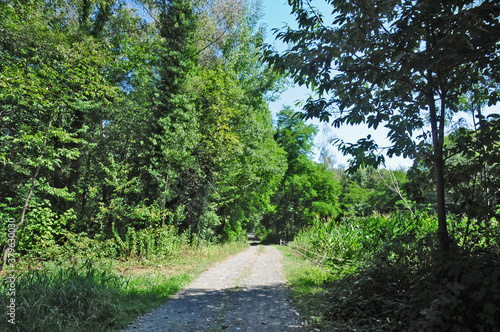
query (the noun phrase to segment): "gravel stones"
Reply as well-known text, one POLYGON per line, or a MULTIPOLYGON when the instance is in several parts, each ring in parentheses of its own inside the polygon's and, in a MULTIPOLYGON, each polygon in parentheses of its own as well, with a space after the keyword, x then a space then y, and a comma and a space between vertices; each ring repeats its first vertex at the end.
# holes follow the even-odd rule
POLYGON ((175 295, 164 304, 152 312, 137 319, 125 332, 139 332, 170 331, 174 332, 243 331, 303 331, 307 330, 301 322, 299 314, 294 309, 284 285, 285 281, 281 272, 281 254, 277 248, 267 246, 263 247, 251 246, 250 248, 217 264, 203 274, 184 289, 175 295))

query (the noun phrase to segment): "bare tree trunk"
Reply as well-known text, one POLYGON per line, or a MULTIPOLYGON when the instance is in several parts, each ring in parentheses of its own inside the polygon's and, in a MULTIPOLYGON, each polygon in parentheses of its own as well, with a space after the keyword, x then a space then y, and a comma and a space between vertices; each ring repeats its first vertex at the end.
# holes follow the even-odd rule
POLYGON ((443 254, 449 252, 449 236, 447 226, 445 200, 445 190, 444 167, 443 149, 444 141, 444 111, 442 106, 439 118, 437 115, 437 111, 433 95, 428 94, 430 114, 432 138, 433 144, 433 161, 435 173, 437 204, 438 226, 438 235, 437 233, 440 248, 443 254))
MULTIPOLYGON (((434 95, 435 93, 435 89, 434 72, 428 70, 427 77, 429 89, 427 93, 427 99, 429 110, 431 129, 433 148, 433 162, 435 174, 437 202, 438 230, 437 235, 440 248, 442 253, 446 253, 449 252, 449 238, 447 226, 445 200, 444 160, 443 156, 444 136, 444 119, 445 96, 441 94, 441 108, 439 111, 439 117, 434 95)), ((429 47, 432 42, 430 37, 427 42, 429 47)), ((436 73, 439 81, 439 70, 436 73)))

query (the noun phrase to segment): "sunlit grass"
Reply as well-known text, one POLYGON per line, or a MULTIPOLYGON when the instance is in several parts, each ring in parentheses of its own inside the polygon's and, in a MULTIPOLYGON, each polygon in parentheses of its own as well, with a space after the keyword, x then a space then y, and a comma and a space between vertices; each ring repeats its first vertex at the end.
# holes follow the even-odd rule
POLYGON ((295 305, 301 314, 302 318, 312 325, 322 321, 322 317, 326 304, 324 298, 327 293, 325 285, 336 278, 331 269, 327 267, 321 267, 310 261, 294 253, 289 247, 281 246, 277 246, 283 254, 283 268, 285 276, 292 291, 295 305))

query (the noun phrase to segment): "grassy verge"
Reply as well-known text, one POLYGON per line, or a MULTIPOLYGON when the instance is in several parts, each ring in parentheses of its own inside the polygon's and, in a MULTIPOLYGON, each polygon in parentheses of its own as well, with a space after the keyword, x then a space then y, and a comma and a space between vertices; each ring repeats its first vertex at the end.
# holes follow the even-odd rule
POLYGON ((323 329, 329 323, 325 321, 323 316, 328 304, 328 295, 329 291, 325 286, 336 278, 332 270, 327 267, 321 267, 294 253, 289 247, 281 246, 276 246, 283 254, 283 267, 285 276, 292 290, 295 305, 301 316, 310 326, 323 329))
MULTIPOLYGON (((141 314, 155 308, 173 294, 185 286, 213 264, 246 248, 248 244, 234 243, 223 245, 215 245, 204 247, 188 247, 181 253, 173 257, 144 260, 133 259, 125 261, 104 259, 96 261, 51 262, 38 267, 34 270, 26 270, 17 275, 15 290, 15 325, 8 323, 6 317, 0 321, 0 331, 116 331, 124 327, 141 314)), ((8 287, 5 282, 0 287, 0 306, 5 308, 12 297, 8 295, 8 287)))

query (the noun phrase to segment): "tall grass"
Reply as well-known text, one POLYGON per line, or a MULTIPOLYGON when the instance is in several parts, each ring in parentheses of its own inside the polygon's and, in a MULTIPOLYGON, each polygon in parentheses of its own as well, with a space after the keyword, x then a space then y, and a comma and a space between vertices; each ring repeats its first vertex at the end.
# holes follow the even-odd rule
POLYGON ((136 231, 133 227, 128 228, 123 241, 113 224, 112 230, 114 235, 114 239, 118 245, 118 254, 123 257, 136 257, 167 256, 173 255, 179 252, 188 242, 189 237, 186 233, 179 235, 177 229, 170 225, 166 225, 154 228, 150 227, 136 231))
MULTIPOLYGON (((120 300, 121 290, 127 288, 127 280, 102 270, 97 269, 88 261, 84 266, 67 268, 54 271, 46 271, 32 270, 24 274, 18 275, 15 290, 16 315, 15 320, 15 325, 11 325, 5 318, 0 321, 0 329, 4 331, 14 330, 25 331, 102 331, 112 326, 116 320, 123 316, 125 312, 120 300)), ((3 283, 0 289, 0 302, 2 308, 6 308, 10 299, 7 295, 7 285, 3 283)))
POLYGON ((421 211, 414 214, 406 213, 397 213, 390 215, 375 214, 368 217, 362 217, 348 218, 341 221, 318 222, 308 228, 302 230, 295 237, 293 243, 326 258, 327 262, 334 264, 361 261, 371 256, 397 237, 413 232, 418 233, 417 237, 421 237, 436 229, 436 224, 431 215, 426 211, 421 211))
POLYGON ((359 258, 363 254, 362 245, 362 230, 359 225, 350 222, 346 222, 338 224, 334 222, 322 223, 318 222, 310 227, 299 232, 294 238, 294 244, 305 248, 316 253, 321 256, 325 255, 329 258, 333 258, 343 260, 350 260, 359 258))
POLYGON ((310 266, 310 262, 302 262, 296 256, 293 261, 285 260, 285 271, 293 269, 290 280, 298 298, 297 307, 313 327, 323 330, 340 331, 499 331, 500 322, 500 226, 496 219, 481 223, 473 220, 449 215, 448 220, 451 241, 448 253, 439 249, 436 233, 437 219, 425 210, 414 214, 373 215, 369 217, 344 220, 339 223, 316 224, 296 236, 295 242, 319 253, 324 252, 338 261, 342 259, 353 259, 353 264, 357 264, 355 271, 343 264, 343 274, 339 276, 338 268, 333 270, 332 278, 318 278, 325 267, 313 269, 317 273, 303 273, 301 266, 310 266), (349 251, 346 246, 352 246, 349 251))

